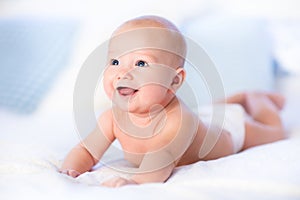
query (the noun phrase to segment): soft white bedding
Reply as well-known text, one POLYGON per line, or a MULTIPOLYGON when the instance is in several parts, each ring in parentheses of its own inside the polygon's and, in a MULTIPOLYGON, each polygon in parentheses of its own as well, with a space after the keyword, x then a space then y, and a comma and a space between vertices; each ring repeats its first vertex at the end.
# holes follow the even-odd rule
MULTIPOLYGON (((295 129, 290 138, 282 141, 253 148, 232 156, 225 157, 217 160, 199 162, 192 165, 177 168, 167 183, 161 184, 148 184, 137 186, 127 186, 122 188, 112 189, 99 186, 102 181, 116 175, 126 176, 107 167, 101 166, 91 172, 86 173, 75 179, 58 173, 57 170, 66 151, 60 151, 53 145, 37 144, 34 139, 29 139, 27 143, 22 143, 9 140, 0 140, 0 189, 1 199, 15 199, 19 198, 32 199, 117 199, 154 199, 152 198, 194 199, 300 199, 300 193, 299 189, 300 183, 300 162, 299 158, 300 146, 300 129, 295 129)), ((115 164, 121 167, 124 163, 119 161, 115 164)))

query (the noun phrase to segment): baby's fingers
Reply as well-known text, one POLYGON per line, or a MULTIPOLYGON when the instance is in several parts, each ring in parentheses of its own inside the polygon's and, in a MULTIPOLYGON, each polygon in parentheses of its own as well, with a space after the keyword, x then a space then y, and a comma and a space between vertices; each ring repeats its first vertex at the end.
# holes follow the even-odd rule
POLYGON ((68 170, 64 169, 66 170, 60 170, 60 174, 61 173, 65 174, 74 178, 78 177, 80 174, 78 171, 74 170, 68 170))
POLYGON ((81 174, 75 170, 68 170, 68 175, 73 177, 74 178, 75 178, 81 174))

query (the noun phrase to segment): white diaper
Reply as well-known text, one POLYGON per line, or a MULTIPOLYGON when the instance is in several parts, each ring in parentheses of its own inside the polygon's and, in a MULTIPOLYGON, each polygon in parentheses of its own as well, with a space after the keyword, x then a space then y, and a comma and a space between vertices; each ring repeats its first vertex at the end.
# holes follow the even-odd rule
POLYGON ((225 104, 225 106, 223 105, 215 105, 203 106, 199 108, 198 109, 199 116, 202 121, 206 124, 208 125, 212 123, 216 124, 229 132, 231 134, 235 153, 239 152, 242 148, 244 143, 245 135, 245 112, 242 106, 238 104, 225 104), (215 120, 215 117, 213 121, 212 122, 213 112, 213 107, 214 109, 215 115, 213 116, 218 116, 220 120, 215 120))

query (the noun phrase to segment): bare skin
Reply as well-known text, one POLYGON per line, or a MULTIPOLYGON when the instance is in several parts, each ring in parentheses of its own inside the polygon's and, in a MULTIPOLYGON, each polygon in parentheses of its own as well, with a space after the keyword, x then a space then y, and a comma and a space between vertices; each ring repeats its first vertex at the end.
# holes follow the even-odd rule
MULTIPOLYGON (((213 146, 211 150, 205 157, 199 158, 199 150, 207 133, 208 128, 175 94, 185 78, 185 72, 182 67, 183 63, 182 59, 169 53, 157 50, 146 49, 133 52, 117 57, 109 53, 110 64, 104 74, 104 87, 108 96, 117 104, 102 114, 98 121, 98 127, 90 134, 68 154, 61 168, 61 172, 74 177, 90 170, 101 158, 113 141, 117 139, 120 143, 124 152, 125 159, 134 164, 139 171, 129 179, 119 177, 106 181, 101 185, 109 187, 118 187, 130 184, 139 184, 153 182, 164 182, 170 177, 174 167, 190 164, 202 160, 210 160, 233 154, 233 142, 229 131, 222 129, 217 141, 213 146), (154 74, 153 78, 162 77, 157 79, 161 84, 153 84, 145 83, 136 88, 130 84, 148 79, 150 74, 154 74), (167 69, 167 73, 152 71, 150 64, 155 62, 170 68, 164 68, 162 65, 161 70, 167 69), (144 67, 140 71, 137 67, 144 67), (127 105, 125 110, 121 107, 127 105), (143 71, 147 72, 144 77, 143 71)), ((240 104, 246 112, 247 116, 245 123, 245 139, 242 150, 251 147, 276 141, 284 138, 284 132, 279 113, 284 105, 284 97, 274 93, 253 92, 249 93, 240 93, 227 98, 222 102, 233 104, 240 104)), ((149 17, 135 19, 125 23, 113 33, 117 34, 142 27, 156 27, 178 31, 174 25, 163 18, 149 17)), ((178 42, 178 47, 185 48, 182 42, 177 39, 173 41, 170 36, 171 44, 178 42)), ((146 33, 145 37, 151 41, 151 36, 146 33)), ((181 53, 185 52, 183 48, 181 53)), ((160 67, 154 69, 160 70, 160 67)))
POLYGON ((230 97, 224 101, 227 103, 237 103, 242 105, 250 118, 247 118, 245 125, 246 127, 246 137, 243 149, 247 149, 247 148, 276 141, 285 138, 284 129, 280 115, 280 111, 284 108, 285 100, 283 96, 276 93, 252 92, 250 93, 240 93, 230 97))

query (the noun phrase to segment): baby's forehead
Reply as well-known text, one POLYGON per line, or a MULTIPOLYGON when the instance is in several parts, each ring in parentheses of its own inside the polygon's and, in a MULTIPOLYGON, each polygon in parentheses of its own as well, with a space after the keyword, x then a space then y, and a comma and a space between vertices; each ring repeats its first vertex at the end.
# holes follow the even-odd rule
POLYGON ((112 36, 109 42, 109 52, 115 54, 113 56, 117 57, 124 54, 138 50, 149 51, 154 51, 169 52, 184 58, 186 51, 185 42, 182 36, 179 32, 171 30, 165 28, 155 27, 145 27, 141 28, 125 31, 115 34, 112 36))
POLYGON ((144 17, 140 17, 127 21, 120 26, 115 30, 114 34, 117 33, 125 32, 131 30, 141 28, 162 28, 171 30, 179 32, 179 31, 176 26, 169 21, 163 18, 156 16, 142 16, 144 17))
MULTIPOLYGON (((162 49, 148 48, 141 48, 139 49, 135 49, 131 51, 125 52, 124 54, 117 56, 120 57, 121 57, 125 55, 134 55, 138 57, 143 57, 143 56, 155 59, 158 59, 159 57, 174 56, 173 52, 168 52, 162 49)), ((109 50, 109 54, 115 54, 116 52, 117 51, 109 50)))

